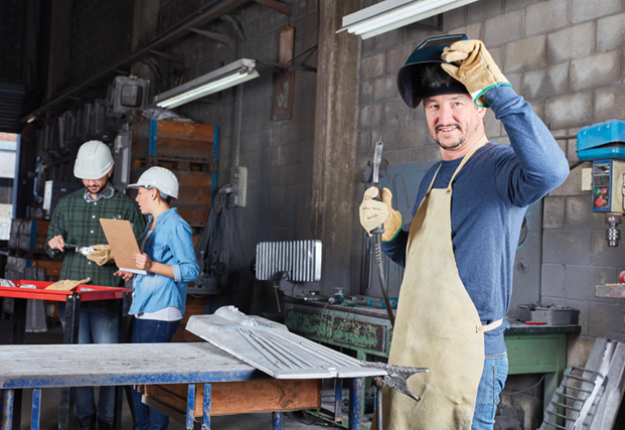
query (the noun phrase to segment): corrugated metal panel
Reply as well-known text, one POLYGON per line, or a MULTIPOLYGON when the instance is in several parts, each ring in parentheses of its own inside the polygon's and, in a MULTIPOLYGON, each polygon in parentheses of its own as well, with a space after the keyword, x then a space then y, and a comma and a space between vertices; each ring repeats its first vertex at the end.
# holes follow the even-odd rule
POLYGON ((14 133, 19 132, 21 127, 19 121, 19 119, 22 113, 22 104, 25 92, 24 86, 20 84, 6 83, 0 82, 0 132, 10 132, 14 133))
POLYGON ((302 240, 300 241, 268 242, 262 242, 257 244, 256 253, 256 278, 260 280, 272 280, 274 275, 280 272, 285 271, 289 272, 289 280, 299 282, 315 282, 321 279, 321 256, 322 245, 320 240, 302 240))

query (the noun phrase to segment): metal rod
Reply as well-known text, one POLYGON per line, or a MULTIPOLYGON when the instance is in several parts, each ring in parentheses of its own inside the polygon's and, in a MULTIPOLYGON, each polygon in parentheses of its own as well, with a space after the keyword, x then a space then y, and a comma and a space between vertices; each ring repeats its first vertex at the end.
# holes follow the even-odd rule
POLYGON ((31 430, 39 430, 40 425, 41 395, 41 389, 34 389, 33 392, 32 398, 31 421, 31 430))
POLYGON ((8 430, 13 427, 14 403, 15 390, 11 389, 2 389, 1 392, 2 400, 0 403, 2 407, 0 419, 0 428, 3 430, 8 430))
POLYGON ((377 424, 377 428, 378 430, 382 430, 383 426, 383 411, 382 404, 383 398, 382 400, 383 387, 377 386, 376 387, 376 406, 377 424))
POLYGON ((337 378, 335 380, 335 404, 334 421, 338 423, 338 422, 342 422, 342 384, 342 380, 337 378))
POLYGON ((283 416, 282 412, 272 412, 272 430, 281 430, 282 428, 282 420, 283 416))

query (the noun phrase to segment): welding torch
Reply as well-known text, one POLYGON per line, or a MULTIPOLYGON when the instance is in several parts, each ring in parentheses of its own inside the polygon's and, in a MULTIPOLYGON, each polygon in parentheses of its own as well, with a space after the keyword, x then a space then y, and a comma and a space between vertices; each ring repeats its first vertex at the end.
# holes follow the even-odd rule
MULTIPOLYGON (((381 237, 384 232, 384 221, 380 225, 370 232, 373 242, 380 286, 383 296, 384 301, 391 325, 394 326, 395 319, 386 287, 386 283, 383 270, 383 264, 381 244, 381 237)), ((371 186, 378 188, 378 195, 375 200, 381 201, 381 193, 379 179, 379 169, 382 159, 383 143, 380 139, 376 144, 373 161, 373 174, 371 186)))

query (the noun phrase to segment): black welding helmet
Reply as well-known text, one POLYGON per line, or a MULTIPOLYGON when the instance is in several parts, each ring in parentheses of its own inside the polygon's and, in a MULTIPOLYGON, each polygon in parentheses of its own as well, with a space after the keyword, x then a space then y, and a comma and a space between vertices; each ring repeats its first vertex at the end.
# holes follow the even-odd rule
POLYGON ((404 65, 399 71, 397 79, 398 90, 402 98, 410 108, 416 108, 424 97, 443 94, 469 93, 461 82, 455 81, 446 87, 437 87, 435 93, 428 88, 422 88, 419 84, 420 69, 425 65, 435 63, 439 64, 443 62, 441 55, 445 47, 448 47, 456 41, 465 40, 470 40, 466 33, 429 38, 416 48, 409 57, 404 65))

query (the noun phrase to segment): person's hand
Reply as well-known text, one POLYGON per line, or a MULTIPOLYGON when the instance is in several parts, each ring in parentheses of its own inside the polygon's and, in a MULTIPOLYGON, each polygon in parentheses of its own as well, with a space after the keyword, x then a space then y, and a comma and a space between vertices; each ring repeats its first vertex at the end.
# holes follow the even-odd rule
POLYGON ((141 270, 150 271, 151 268, 153 263, 151 259, 144 253, 140 254, 133 254, 133 258, 135 262, 136 267, 141 270))
POLYGON ((488 105, 482 96, 489 90, 503 85, 508 86, 512 86, 505 77, 486 49, 482 41, 478 40, 462 40, 454 43, 449 47, 445 47, 441 57, 446 63, 442 63, 441 66, 450 76, 459 81, 466 87, 477 106, 482 107, 488 107, 488 105))
POLYGON ((64 252, 64 249, 65 241, 62 235, 58 235, 56 236, 55 236, 49 240, 48 245, 51 249, 56 250, 63 252, 64 252))
POLYGON ((114 271, 113 275, 121 278, 125 281, 129 281, 134 275, 133 273, 121 270, 119 270, 115 272, 114 271))
POLYGON ((382 235, 382 240, 387 242, 393 239, 402 227, 403 223, 403 217, 400 212, 392 208, 392 192, 387 188, 383 188, 381 195, 382 201, 372 200, 379 195, 377 187, 369 187, 366 191, 362 202, 360 206, 360 220, 361 224, 366 231, 370 232, 384 222, 384 232, 382 235))

